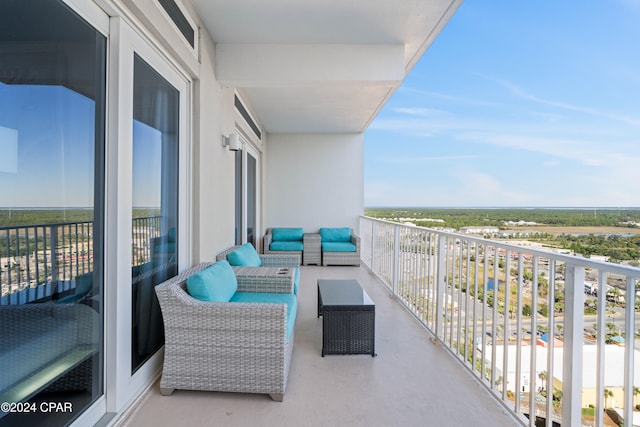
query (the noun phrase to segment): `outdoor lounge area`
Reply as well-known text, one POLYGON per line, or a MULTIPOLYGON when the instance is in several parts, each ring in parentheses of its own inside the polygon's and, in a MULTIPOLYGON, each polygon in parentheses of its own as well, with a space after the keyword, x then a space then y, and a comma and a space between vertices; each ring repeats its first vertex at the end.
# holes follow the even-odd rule
MULTIPOLYGON (((462 0, 245 1, 231 0, 32 0, 0 2, 0 106, 3 112, 0 127, 0 183, 4 191, 0 215, 0 309, 10 331, 3 333, 1 387, 12 407, 0 412, 0 426, 300 426, 304 425, 491 426, 534 425, 541 419, 562 421, 562 426, 582 426, 582 372, 584 326, 597 325, 597 350, 603 352, 608 321, 603 293, 599 294, 597 319, 582 317, 584 278, 590 276, 603 290, 608 280, 627 290, 628 303, 640 288, 640 269, 450 232, 366 217, 373 193, 395 198, 413 190, 432 203, 449 180, 415 180, 416 186, 366 186, 371 170, 369 129, 390 102, 463 4, 462 0), (156 290, 176 276, 172 304, 187 330, 200 327, 185 311, 207 306, 207 302, 182 304, 182 275, 244 245, 251 245, 258 255, 248 263, 227 260, 240 284, 220 302, 218 321, 233 333, 214 335, 204 328, 196 338, 166 329, 156 290), (356 281, 367 294, 368 332, 343 341, 369 340, 371 328, 376 332, 368 354, 322 354, 324 314, 352 304, 327 303, 319 317, 318 280, 356 281), (252 340, 237 352, 238 335, 256 335, 257 328, 270 339, 259 358, 244 357, 257 365, 273 356, 255 371, 277 375, 278 388, 234 388, 238 381, 193 386, 209 372, 190 362, 199 343, 216 342, 220 360, 201 356, 198 362, 235 373, 240 358, 258 347, 252 340), (287 285, 287 303, 277 302, 276 328, 267 328, 251 306, 242 321, 225 311, 235 298, 251 298, 251 287, 274 273, 287 285), (563 330, 563 364, 548 357, 521 367, 522 341, 531 342, 542 326, 553 332, 559 324, 563 330), (547 314, 555 308, 553 279, 561 276, 567 287, 562 324, 547 314), (513 359, 495 357, 498 335, 518 346, 513 359), (65 412, 13 410, 42 402, 63 406, 65 412), (160 384, 164 369, 182 374, 188 364, 188 380, 160 384), (561 403, 553 389, 537 375, 562 381, 561 403), (544 282, 549 287, 544 297, 535 292, 544 282), (488 279, 498 284, 489 298, 488 279), (513 377, 499 374, 513 364, 513 377), (537 407, 545 391, 545 410, 537 407), (494 353, 486 358, 489 339, 494 353), (515 319, 505 315, 513 305, 515 319)), ((636 355, 630 351, 637 313, 629 303, 615 322, 627 345, 615 398, 628 423, 634 414, 636 355)), ((592 375, 595 416, 611 406, 602 362, 592 375)), ((394 138, 380 145, 379 158, 385 162, 432 160, 401 149, 394 138)), ((438 126, 449 121, 430 116, 439 110, 407 108, 397 111, 438 126)), ((484 182, 458 173, 461 185, 479 187, 484 182)), ((451 171, 469 171, 462 158, 453 155, 451 171)), ((559 197, 571 197, 573 185, 566 184, 559 197)), ((209 312, 197 319, 207 326, 209 312)), ((470 202, 459 196, 456 206, 470 202)))
POLYGON ((442 345, 432 343, 429 334, 385 289, 364 267, 328 267, 302 266, 294 347, 286 394, 282 402, 274 402, 267 395, 176 390, 171 396, 161 396, 158 381, 141 398, 119 425, 123 426, 164 425, 199 426, 208 423, 230 426, 260 425, 379 425, 418 426, 480 425, 513 426, 516 422, 460 365, 442 345), (317 318, 317 279, 357 279, 376 305, 376 357, 365 355, 344 356, 331 354, 321 358, 322 336, 322 319, 317 318))

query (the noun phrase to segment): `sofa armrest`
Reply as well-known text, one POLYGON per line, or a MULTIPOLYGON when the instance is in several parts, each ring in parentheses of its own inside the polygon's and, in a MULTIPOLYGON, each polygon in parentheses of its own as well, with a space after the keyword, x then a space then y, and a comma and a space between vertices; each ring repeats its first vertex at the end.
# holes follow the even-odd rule
POLYGON ((272 240, 273 235, 271 234, 270 229, 265 235, 263 239, 263 252, 265 253, 269 253, 270 251, 270 247, 272 240))
POLYGON ((234 245, 224 250, 216 255, 216 261, 225 260, 226 260, 227 253, 228 254, 233 251, 239 248, 240 245, 234 245))
POLYGON ((273 346, 274 342, 281 346, 285 346, 287 308, 286 304, 207 302, 197 300, 188 295, 181 285, 164 283, 156 288, 162 310, 166 335, 173 338, 165 340, 168 346, 175 342, 179 352, 181 346, 204 348, 226 346, 231 342, 238 345, 255 346, 268 345, 273 346))
POLYGON ((359 252, 360 250, 360 238, 358 235, 352 234, 350 239, 352 244, 356 245, 356 251, 359 252))
POLYGON ((260 258, 262 262, 262 266, 267 267, 297 267, 301 264, 300 255, 296 254, 281 254, 271 253, 269 254, 261 254, 260 258))
POLYGON ((284 293, 293 293, 294 287, 295 272, 293 268, 286 267, 282 268, 276 267, 233 267, 238 283, 238 292, 284 293))

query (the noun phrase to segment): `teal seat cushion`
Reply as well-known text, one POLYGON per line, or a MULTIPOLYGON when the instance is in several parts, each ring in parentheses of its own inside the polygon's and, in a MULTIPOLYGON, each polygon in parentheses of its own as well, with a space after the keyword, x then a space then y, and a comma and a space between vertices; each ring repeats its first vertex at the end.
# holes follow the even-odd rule
POLYGON ((298 267, 294 268, 294 294, 297 295, 299 287, 300 277, 300 268, 296 268, 298 267))
POLYGON ((227 260, 231 266, 241 266, 258 267, 262 265, 262 262, 257 252, 251 243, 247 242, 226 255, 227 260))
POLYGON ((270 250, 275 251, 303 251, 303 241, 273 241, 270 245, 270 250))
POLYGON ((356 252, 356 245, 350 242, 324 242, 320 245, 322 245, 322 252, 356 252))
POLYGON ((273 228, 271 231, 272 237, 272 241, 302 241, 304 232, 302 228, 273 228))
POLYGON ((236 292, 237 288, 237 278, 231 266, 226 260, 222 260, 201 271, 190 276, 186 282, 187 291, 192 297, 202 301, 213 302, 228 302, 236 292))
POLYGON ((286 339, 288 340, 293 330, 297 311, 297 297, 293 294, 260 293, 244 292, 236 292, 229 302, 258 303, 271 303, 280 304, 284 303, 287 304, 286 331, 286 339))
POLYGON ((351 228, 347 227, 341 228, 320 228, 320 234, 322 242, 349 242, 351 238, 351 228))

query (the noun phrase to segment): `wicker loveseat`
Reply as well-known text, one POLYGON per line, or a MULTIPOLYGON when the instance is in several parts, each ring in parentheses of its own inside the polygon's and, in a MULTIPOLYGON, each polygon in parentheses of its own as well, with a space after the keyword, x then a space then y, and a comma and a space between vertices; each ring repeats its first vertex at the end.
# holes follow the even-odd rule
POLYGON ((296 254, 258 254, 251 243, 244 243, 246 244, 233 246, 223 251, 216 256, 216 261, 227 260, 233 268, 237 277, 243 276, 246 281, 256 277, 261 281, 260 277, 267 276, 273 278, 273 280, 290 280, 289 276, 293 274, 294 280, 294 294, 297 295, 300 281, 300 256, 296 254))
MULTIPOLYGON (((262 254, 258 254, 260 261, 260 265, 263 267, 298 267, 301 263, 301 258, 300 254, 282 253, 275 252, 277 253, 262 254)), ((227 259, 228 254, 237 250, 241 245, 234 245, 217 254, 215 259, 218 261, 227 259)))
POLYGON ((263 277, 261 282, 237 276, 237 293, 254 297, 264 302, 205 302, 192 297, 187 291, 187 281, 190 277, 211 267, 213 263, 201 263, 156 287, 164 321, 165 339, 165 355, 160 390, 163 395, 169 395, 176 389, 269 394, 274 401, 282 401, 286 387, 294 340, 293 324, 297 308, 293 291, 293 278, 286 284, 263 277), (288 297, 288 303, 277 302, 288 297))

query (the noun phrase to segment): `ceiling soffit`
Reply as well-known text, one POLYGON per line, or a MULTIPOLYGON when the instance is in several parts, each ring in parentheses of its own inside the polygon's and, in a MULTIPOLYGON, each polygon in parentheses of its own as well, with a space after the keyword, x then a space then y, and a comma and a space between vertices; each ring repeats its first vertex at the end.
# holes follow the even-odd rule
POLYGON ((267 132, 288 133, 336 133, 363 132, 460 5, 462 0, 405 0, 398 2, 383 0, 225 0, 192 0, 195 8, 216 45, 216 77, 222 85, 238 89, 267 132))

